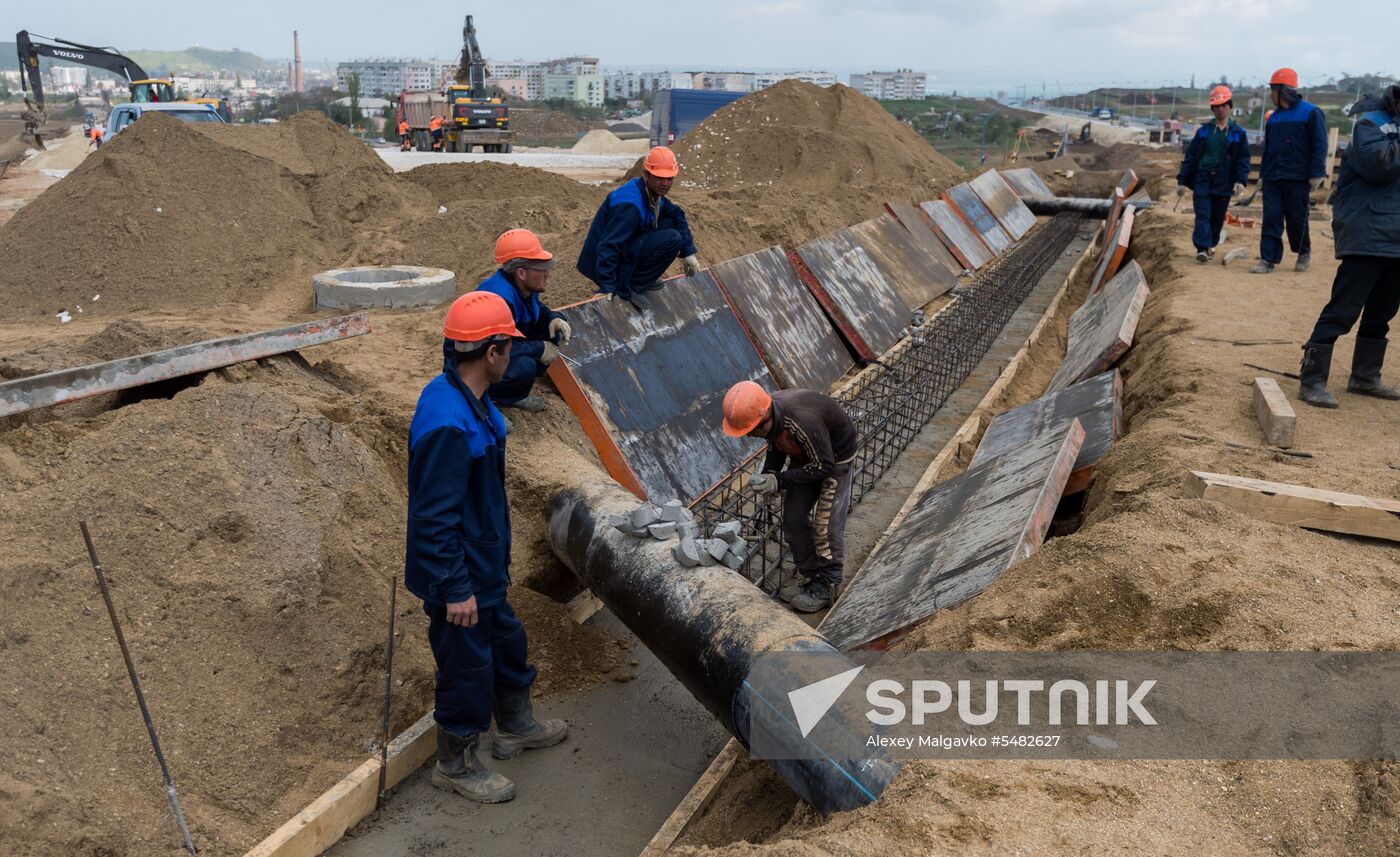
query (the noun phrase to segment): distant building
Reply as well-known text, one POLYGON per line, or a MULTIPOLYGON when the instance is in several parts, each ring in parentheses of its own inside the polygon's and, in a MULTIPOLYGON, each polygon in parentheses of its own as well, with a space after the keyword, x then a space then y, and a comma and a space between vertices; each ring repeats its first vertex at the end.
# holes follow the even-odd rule
POLYGON ((674 73, 669 71, 649 72, 612 71, 605 74, 606 97, 610 99, 637 99, 645 94, 667 89, 693 89, 693 75, 689 73, 674 73))
POLYGON ((851 87, 872 98, 879 100, 910 99, 923 99, 927 93, 927 74, 906 69, 902 69, 891 72, 871 72, 864 74, 851 75, 850 80, 851 87))
POLYGON ((347 61, 339 64, 336 69, 336 87, 343 91, 349 89, 349 80, 352 74, 359 74, 361 95, 396 97, 404 89, 421 90, 437 90, 453 79, 457 64, 437 61, 409 60, 386 60, 347 61))
POLYGON ((527 100, 536 101, 543 99, 544 86, 545 64, 538 62, 528 62, 521 60, 488 62, 488 72, 497 79, 515 79, 524 80, 526 87, 526 93, 523 97, 527 100))
POLYGON ((694 72, 692 88, 696 89, 741 92, 751 92, 754 88, 755 74, 746 72, 707 72, 694 72))
POLYGON ((497 87, 503 91, 509 100, 529 100, 528 83, 525 78, 517 77, 488 77, 486 81, 487 85, 497 87))
POLYGON ((605 85, 603 75, 596 73, 588 74, 546 73, 544 77, 543 100, 557 99, 573 101, 591 107, 603 107, 605 85))
POLYGON ((66 66, 52 66, 49 70, 50 87, 53 92, 75 93, 85 90, 87 83, 87 72, 85 68, 66 66))
POLYGON ((797 80, 823 87, 829 87, 834 85, 838 82, 835 74, 821 71, 800 71, 798 72, 770 73, 761 73, 754 75, 753 82, 754 91, 764 89, 786 80, 797 80))

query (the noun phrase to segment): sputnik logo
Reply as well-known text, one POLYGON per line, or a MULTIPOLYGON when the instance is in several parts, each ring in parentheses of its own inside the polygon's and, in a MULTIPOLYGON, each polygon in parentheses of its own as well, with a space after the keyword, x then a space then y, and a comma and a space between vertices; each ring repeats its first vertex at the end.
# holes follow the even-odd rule
POLYGON ((788 693, 790 703, 803 738, 807 737, 826 713, 831 708, 864 668, 862 665, 804 686, 788 693))

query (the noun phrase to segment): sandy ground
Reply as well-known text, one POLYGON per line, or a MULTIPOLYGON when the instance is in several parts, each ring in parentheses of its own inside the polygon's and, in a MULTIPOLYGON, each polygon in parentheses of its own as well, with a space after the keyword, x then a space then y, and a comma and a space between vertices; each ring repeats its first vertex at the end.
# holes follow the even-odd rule
POLYGON ((601 155, 572 153, 567 149, 540 148, 532 149, 522 147, 508 154, 464 153, 401 151, 394 148, 376 148, 375 152, 398 173, 426 164, 491 162, 533 167, 568 176, 584 182, 610 181, 621 178, 637 161, 637 155, 601 155))
POLYGON ((21 208, 59 180, 66 171, 73 169, 93 150, 82 133, 82 125, 74 125, 66 136, 46 141, 46 149, 10 166, 0 181, 0 225, 8 220, 21 208), (62 174, 45 174, 45 171, 62 171, 62 174))

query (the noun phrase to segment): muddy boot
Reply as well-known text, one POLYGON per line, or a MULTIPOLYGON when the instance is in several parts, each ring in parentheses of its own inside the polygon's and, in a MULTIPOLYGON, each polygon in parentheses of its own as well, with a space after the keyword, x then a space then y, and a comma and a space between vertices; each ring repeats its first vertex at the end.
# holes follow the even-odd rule
POLYGON ((500 405, 500 407, 507 408, 516 408, 523 411, 532 413, 543 412, 546 408, 546 404, 543 398, 537 395, 529 395, 513 403, 509 404, 500 405))
POLYGON ((1338 407, 1337 399, 1327 390, 1327 382, 1329 377, 1333 346, 1310 342, 1303 347, 1303 357, 1300 369, 1300 387, 1298 396, 1301 401, 1317 407, 1333 409, 1338 407))
POLYGON ((623 299, 638 311, 644 313, 650 309, 650 301, 643 293, 637 292, 623 299))
POLYGON ((805 583, 789 602, 796 612, 807 613, 817 612, 830 606, 833 599, 833 588, 831 584, 822 580, 812 579, 805 583))
POLYGON ((1295 272, 1303 273, 1307 271, 1310 265, 1310 253, 1305 253, 1298 256, 1295 263, 1295 272))
POLYGON ((1197 250, 1195 257, 1196 262, 1200 264, 1205 264, 1211 259, 1211 252, 1207 249, 1197 250))
POLYGON ((1272 273, 1275 267, 1275 263, 1269 262, 1260 258, 1253 267, 1249 269, 1249 272, 1255 274, 1265 274, 1272 273))
POLYGON ((504 776, 485 767, 477 757, 480 733, 464 737, 455 735, 439 727, 437 733, 437 762, 431 777, 431 784, 439 789, 455 792, 472 801, 482 803, 500 803, 512 800, 515 795, 515 785, 504 776))
POLYGON ((496 736, 492 743, 491 752, 496 759, 504 760, 516 757, 525 750, 551 747, 561 742, 567 736, 568 728, 565 721, 557 719, 538 721, 533 716, 529 687, 519 688, 498 688, 495 693, 496 736))
POLYGON ((1349 392, 1390 400, 1400 400, 1400 391, 1381 382, 1381 371, 1388 340, 1383 339, 1365 338, 1358 336, 1354 348, 1351 373, 1347 388, 1349 392))
POLYGON ((785 603, 791 604, 794 598, 798 597, 803 586, 808 582, 808 578, 800 575, 795 575, 790 579, 779 587, 778 598, 785 603))

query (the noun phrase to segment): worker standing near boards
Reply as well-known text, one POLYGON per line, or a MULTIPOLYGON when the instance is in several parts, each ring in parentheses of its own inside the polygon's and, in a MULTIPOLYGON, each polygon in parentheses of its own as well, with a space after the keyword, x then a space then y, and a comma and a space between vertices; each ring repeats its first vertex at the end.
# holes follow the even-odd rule
POLYGON ((1182 196, 1188 187, 1192 190, 1195 221, 1192 239, 1197 263, 1205 263, 1214 256, 1231 198, 1240 194, 1246 186, 1250 169, 1250 151, 1246 132, 1230 116, 1233 105, 1232 91, 1226 86, 1220 84, 1210 91, 1209 102, 1215 121, 1198 129, 1185 154, 1177 179, 1177 196, 1182 196))

